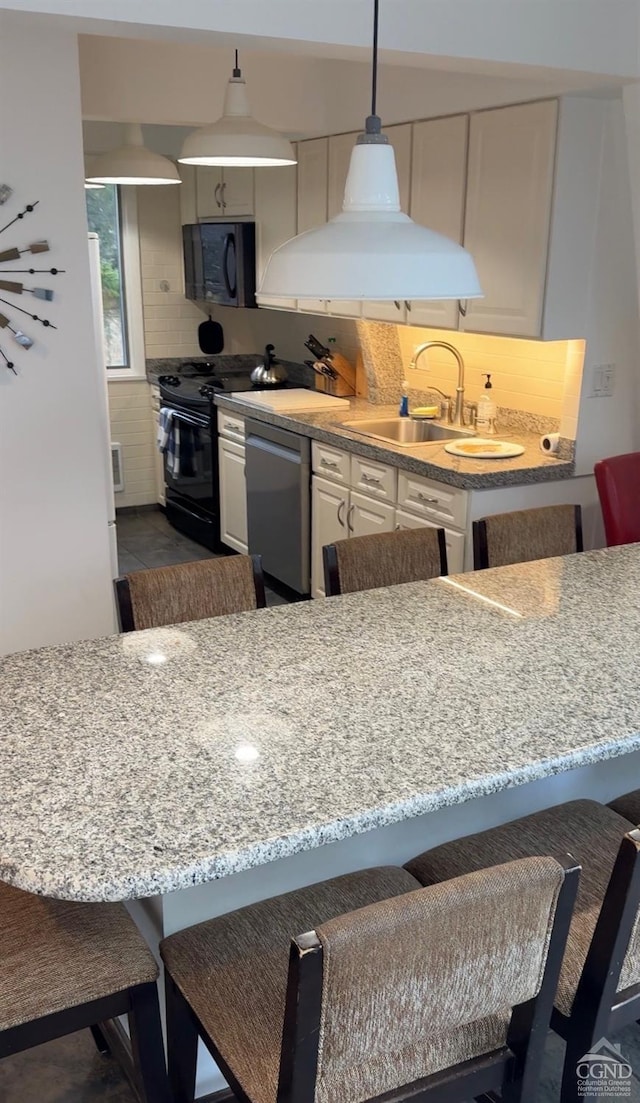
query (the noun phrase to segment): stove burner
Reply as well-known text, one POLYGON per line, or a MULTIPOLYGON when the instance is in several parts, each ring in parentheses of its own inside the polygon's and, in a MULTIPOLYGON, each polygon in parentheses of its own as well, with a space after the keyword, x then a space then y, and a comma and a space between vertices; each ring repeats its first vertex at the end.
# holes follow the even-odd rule
POLYGON ((163 375, 158 377, 158 381, 159 385, 164 386, 168 386, 177 387, 181 385, 181 380, 179 377, 172 375, 163 375))

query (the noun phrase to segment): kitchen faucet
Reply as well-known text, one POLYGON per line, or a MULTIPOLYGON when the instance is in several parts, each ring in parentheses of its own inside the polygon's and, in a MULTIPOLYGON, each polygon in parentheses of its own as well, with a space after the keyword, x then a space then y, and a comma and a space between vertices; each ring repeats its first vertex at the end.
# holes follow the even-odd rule
MULTIPOLYGON (((455 404, 452 412, 450 398, 448 408, 448 419, 449 423, 465 427, 463 412, 464 408, 464 362, 458 350, 452 344, 442 341, 430 341, 417 346, 414 350, 409 367, 415 369, 420 356, 429 349, 438 347, 450 351, 456 359, 458 366, 458 378, 456 390, 455 404)), ((433 387, 438 393, 443 394, 437 388, 433 387)))

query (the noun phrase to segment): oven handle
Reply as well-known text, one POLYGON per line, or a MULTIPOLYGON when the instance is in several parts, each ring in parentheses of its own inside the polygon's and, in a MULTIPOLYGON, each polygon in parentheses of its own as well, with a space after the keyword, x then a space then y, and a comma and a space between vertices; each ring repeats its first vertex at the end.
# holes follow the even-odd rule
POLYGON ((237 286, 231 286, 228 273, 228 258, 231 247, 234 242, 234 234, 230 232, 225 235, 222 263, 222 272, 227 293, 231 299, 235 299, 237 294, 237 286))
POLYGON ((210 428, 210 423, 209 419, 199 419, 193 415, 187 414, 170 407, 164 407, 170 412, 174 419, 181 421, 188 425, 193 427, 206 429, 210 428))

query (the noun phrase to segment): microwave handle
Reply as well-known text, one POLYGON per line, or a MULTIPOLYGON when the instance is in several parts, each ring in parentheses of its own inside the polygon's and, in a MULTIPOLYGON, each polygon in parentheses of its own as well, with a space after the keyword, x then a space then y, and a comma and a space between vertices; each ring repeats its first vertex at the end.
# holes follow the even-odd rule
POLYGON ((228 258, 231 246, 234 244, 234 234, 230 232, 225 235, 222 263, 222 270, 225 286, 227 293, 231 299, 235 299, 237 295, 237 286, 231 286, 228 273, 228 258))

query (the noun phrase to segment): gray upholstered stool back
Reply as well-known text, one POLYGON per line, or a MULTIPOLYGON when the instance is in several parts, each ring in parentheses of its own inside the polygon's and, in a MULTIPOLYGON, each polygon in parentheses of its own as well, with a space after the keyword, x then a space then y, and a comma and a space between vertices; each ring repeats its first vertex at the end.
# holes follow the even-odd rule
MULTIPOLYGON (((513 1008, 537 998, 546 973, 556 910, 566 875, 565 869, 550 856, 519 860, 380 902, 326 922, 293 943, 279 1097, 285 1099, 292 1068, 287 1066, 287 1052, 295 1051, 296 1017, 299 1037, 317 1038, 317 1054, 301 1051, 297 1057, 308 1071, 317 1055, 314 1103, 342 1103, 346 1100, 371 1099, 504 1046, 508 1041, 513 1008), (313 966, 314 953, 322 962, 313 966)), ((568 923, 564 913, 560 952, 555 946, 551 992, 546 991, 546 1031, 568 923)))
POLYGON ((447 560, 444 529, 424 527, 362 536, 340 541, 323 549, 325 572, 325 591, 328 596, 429 579, 447 574, 447 560))
POLYGON ((561 504, 489 516, 473 523, 474 557, 475 569, 502 566, 575 553, 583 550, 580 506, 561 504))
POLYGON ((121 623, 123 631, 151 628, 252 610, 264 606, 265 602, 262 574, 258 557, 238 555, 197 561, 165 567, 154 568, 133 572, 115 582, 121 623))

